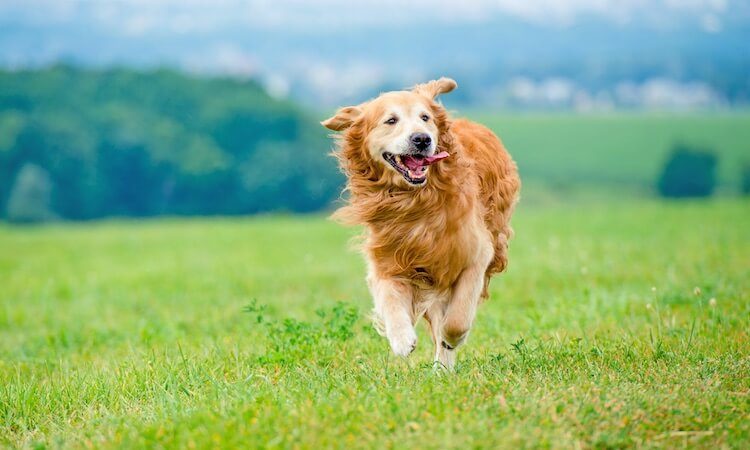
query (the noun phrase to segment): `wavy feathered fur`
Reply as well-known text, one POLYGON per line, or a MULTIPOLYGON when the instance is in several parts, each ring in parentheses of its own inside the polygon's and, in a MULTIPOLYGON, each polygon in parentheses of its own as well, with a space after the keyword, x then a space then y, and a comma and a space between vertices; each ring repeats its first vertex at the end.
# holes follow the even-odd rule
POLYGON ((366 233, 363 246, 378 276, 407 280, 419 287, 447 291, 455 283, 476 248, 476 233, 489 234, 493 247, 493 258, 486 270, 483 298, 488 296, 487 287, 492 274, 503 271, 507 265, 507 245, 512 233, 509 222, 520 186, 516 165, 497 137, 484 126, 465 120, 452 121, 443 107, 430 99, 430 108, 439 132, 436 153, 447 151, 450 157, 432 166, 426 185, 417 188, 394 182, 394 173, 380 162, 374 161, 367 149, 368 135, 376 123, 366 115, 355 116, 338 137, 338 148, 334 153, 347 180, 348 204, 335 212, 333 218, 345 223, 365 225, 366 233))

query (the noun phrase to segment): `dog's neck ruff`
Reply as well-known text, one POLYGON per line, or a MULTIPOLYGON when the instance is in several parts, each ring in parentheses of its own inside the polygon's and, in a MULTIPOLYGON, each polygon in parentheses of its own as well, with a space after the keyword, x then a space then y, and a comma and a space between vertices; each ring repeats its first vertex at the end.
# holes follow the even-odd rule
POLYGON ((389 179, 390 174, 382 170, 377 177, 370 177, 353 174, 349 181, 347 188, 350 193, 349 204, 337 211, 336 216, 350 223, 379 227, 395 222, 411 222, 419 220, 438 212, 450 211, 456 214, 466 210, 469 202, 465 185, 466 181, 455 175, 464 163, 458 151, 445 160, 433 165, 425 185, 417 187, 393 184, 389 179))

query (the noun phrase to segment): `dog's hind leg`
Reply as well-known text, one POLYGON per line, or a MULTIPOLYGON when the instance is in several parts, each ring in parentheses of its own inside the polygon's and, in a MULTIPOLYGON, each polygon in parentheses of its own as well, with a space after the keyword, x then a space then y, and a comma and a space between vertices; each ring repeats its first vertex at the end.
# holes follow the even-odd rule
POLYGON ((472 326, 485 282, 485 268, 482 264, 464 270, 454 286, 453 293, 445 311, 441 333, 442 358, 447 368, 452 368, 455 361, 457 347, 464 343, 472 326))
POLYGON ((428 323, 434 348, 434 362, 437 369, 446 369, 450 370, 453 366, 455 361, 455 351, 447 348, 443 346, 443 330, 446 310, 449 298, 448 294, 436 295, 433 294, 429 306, 426 311, 424 317, 428 323))
POLYGON ((455 364, 456 354, 455 348, 446 345, 443 335, 446 307, 445 303, 440 304, 435 304, 432 308, 428 310, 425 316, 429 324, 432 339, 434 346, 434 364, 436 369, 452 370, 455 364))

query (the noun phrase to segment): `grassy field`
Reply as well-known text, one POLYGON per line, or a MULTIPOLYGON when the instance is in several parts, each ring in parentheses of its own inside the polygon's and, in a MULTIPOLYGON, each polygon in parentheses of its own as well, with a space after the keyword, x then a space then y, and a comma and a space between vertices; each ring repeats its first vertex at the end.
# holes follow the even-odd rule
POLYGON ((635 114, 587 115, 565 114, 554 115, 524 114, 506 115, 475 113, 468 112, 469 116, 487 125, 500 135, 516 159, 527 182, 551 185, 555 190, 582 183, 614 188, 646 191, 653 188, 672 146, 679 143, 706 148, 715 152, 718 157, 717 178, 720 191, 733 194, 739 190, 741 166, 750 163, 750 113, 719 114, 689 114, 683 115, 635 114))
POLYGON ((387 448, 650 447, 750 448, 750 202, 727 200, 714 203, 663 203, 649 202, 547 209, 521 207, 516 217, 509 272, 493 280, 491 300, 483 306, 467 346, 460 352, 456 374, 442 376, 431 369, 429 337, 421 324, 418 350, 406 361, 389 356, 387 343, 373 331, 366 318, 370 306, 360 257, 345 248, 353 232, 317 217, 111 222, 31 228, 0 227, 0 445, 12 447, 120 447, 203 448, 214 447, 387 448))

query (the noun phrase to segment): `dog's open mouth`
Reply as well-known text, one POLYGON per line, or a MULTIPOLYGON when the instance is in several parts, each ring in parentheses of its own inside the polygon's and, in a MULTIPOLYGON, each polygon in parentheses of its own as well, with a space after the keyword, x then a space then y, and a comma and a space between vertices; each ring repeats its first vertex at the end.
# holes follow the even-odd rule
POLYGON ((428 166, 451 155, 444 151, 431 156, 425 156, 414 154, 398 155, 387 152, 383 153, 384 159, 394 167, 409 183, 417 185, 424 183, 426 179, 428 166))

